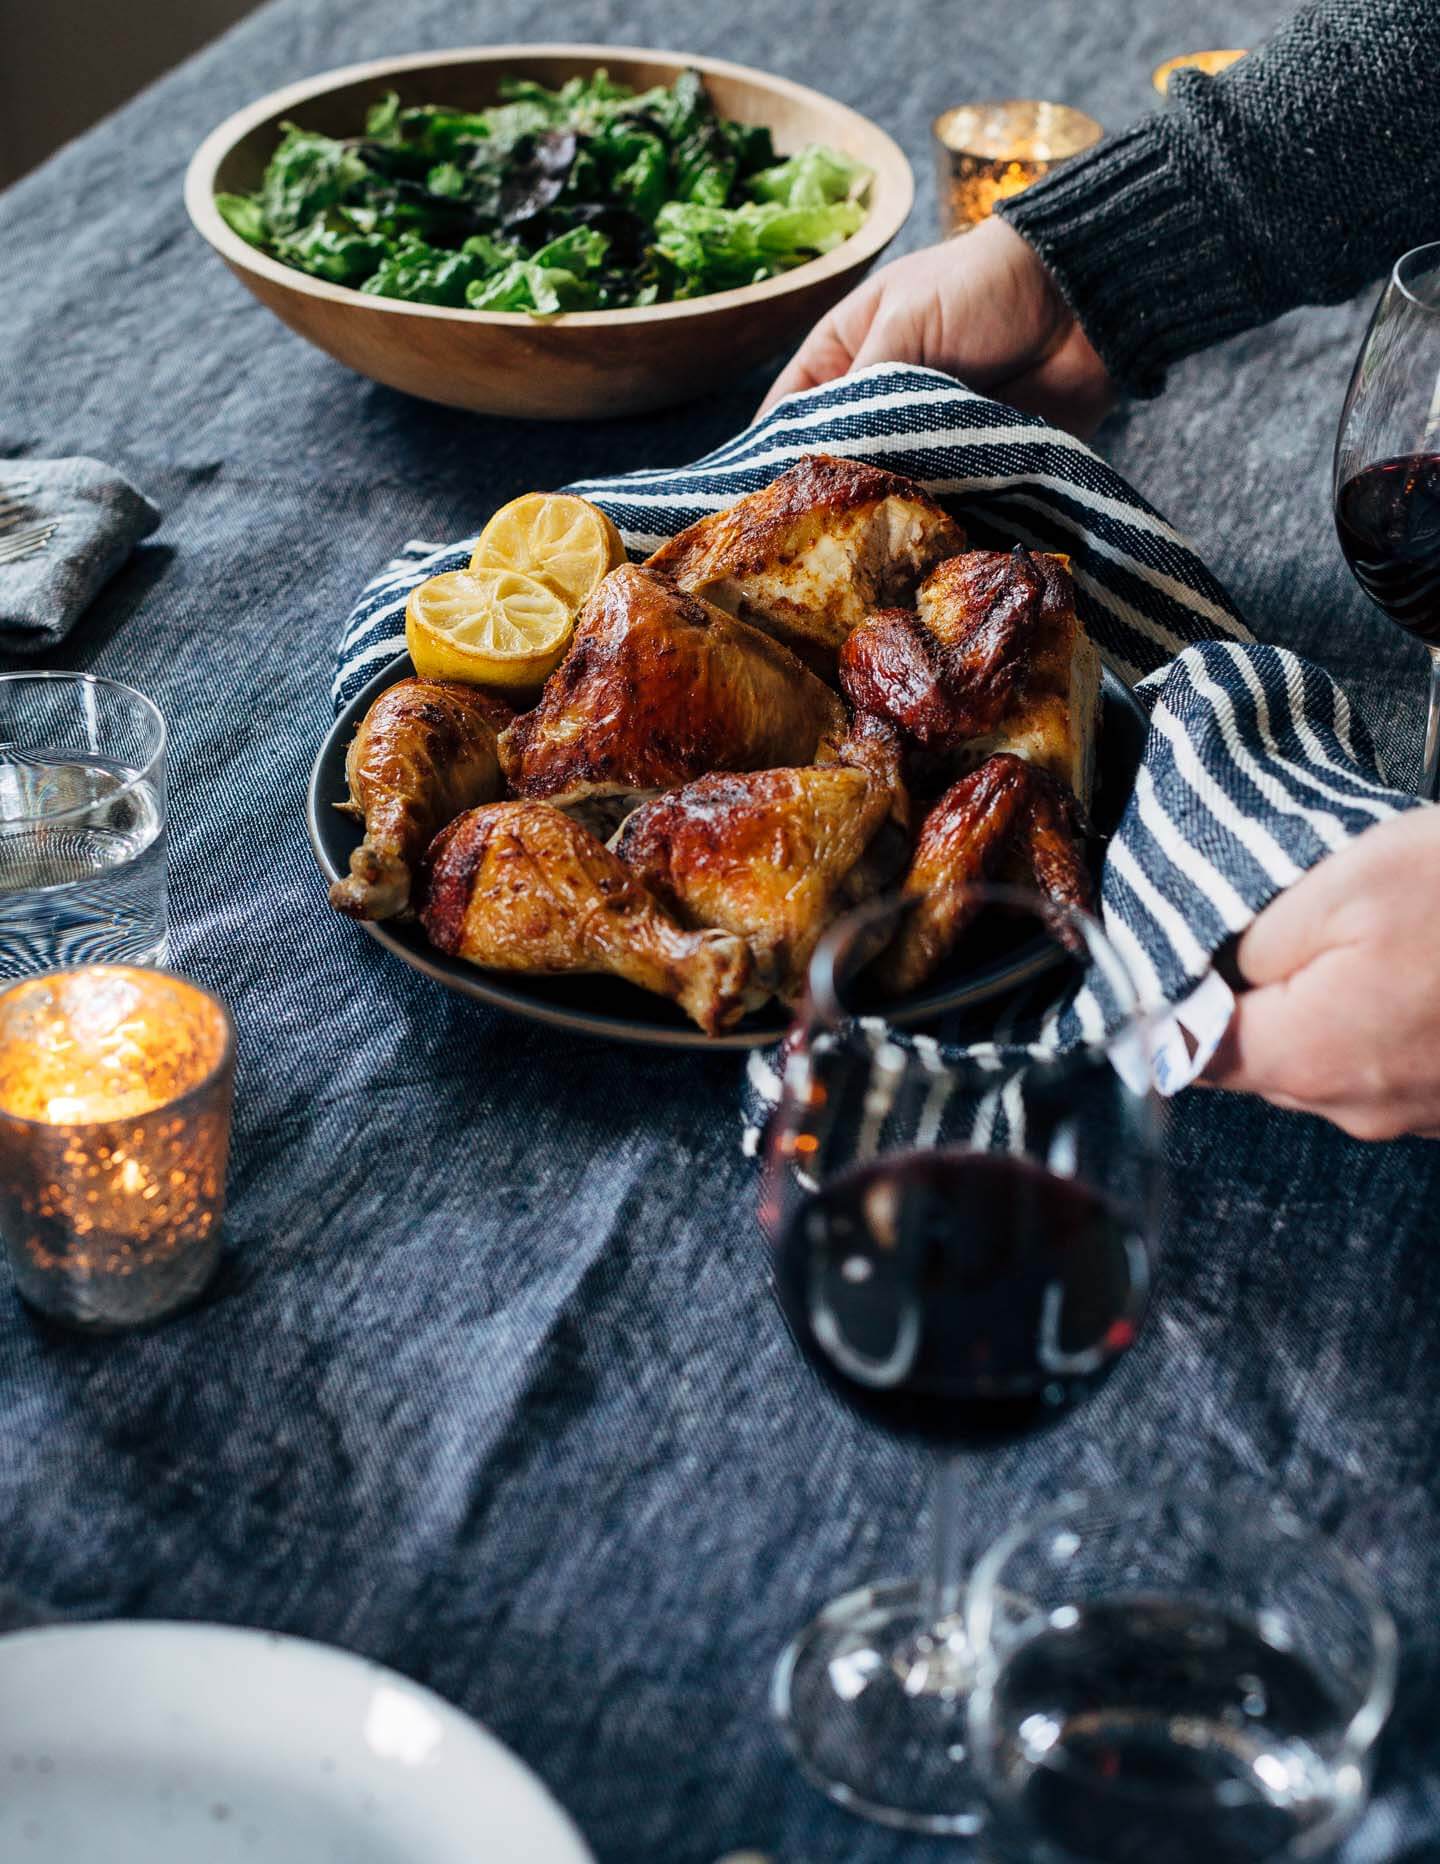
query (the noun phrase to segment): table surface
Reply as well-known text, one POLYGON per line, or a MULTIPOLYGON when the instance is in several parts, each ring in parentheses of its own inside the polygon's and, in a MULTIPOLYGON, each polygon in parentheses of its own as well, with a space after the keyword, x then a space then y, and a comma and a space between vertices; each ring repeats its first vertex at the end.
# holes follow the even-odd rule
MULTIPOLYGON (((278 326, 199 244, 180 205, 184 162, 209 126, 270 87, 356 58, 536 32, 533 8, 502 0, 467 18, 433 0, 279 0, 0 198, 0 455, 96 454, 131 473, 166 516, 54 661, 125 678, 156 696, 172 725, 174 956, 234 1005, 242 1050, 226 1269, 210 1302, 153 1334, 100 1345, 52 1337, 0 1303, 0 1579, 54 1614, 189 1617, 256 1624, 336 1642, 398 1667, 481 1718, 546 1777, 604 1860, 699 1864, 746 1844, 794 1864, 957 1855, 863 1826, 818 1798, 793 1772, 766 1721, 766 1677, 779 1643, 827 1597, 861 1579, 911 1570, 920 1559, 927 1459, 866 1432, 820 1398, 764 1292, 750 1166, 736 1151, 737 1063, 614 1049, 509 1020, 432 988, 327 911, 301 821, 337 625, 357 587, 400 539, 460 535, 521 489, 695 455, 744 421, 754 391, 605 427, 513 426, 426 407, 354 378, 278 326)), ((977 1540, 1076 1480, 1153 1482, 1178 1470, 1216 1489, 1237 1476, 1279 1488, 1372 1561, 1402 1626, 1406 1662, 1377 1805, 1355 1857, 1440 1857, 1440 1763, 1435 1759, 1440 1521, 1434 1394, 1440 1351, 1440 1146, 1360 1147, 1315 1122, 1200 1093, 1174 1108, 1172 1206, 1159 1311, 1132 1363, 1078 1419, 1047 1439, 974 1462, 965 1529, 977 1540)), ((1260 633, 1318 657, 1348 685, 1402 778, 1415 766, 1423 688, 1418 653, 1355 593, 1334 544, 1326 495, 1332 431, 1366 305, 1301 313, 1179 369, 1168 397, 1117 416, 1099 444, 1198 543, 1260 633)), ((1020 33, 993 7, 824 0, 803 11, 665 0, 569 0, 544 15, 546 36, 685 45, 790 73, 863 108, 901 137, 921 183, 909 244, 933 226, 928 119, 965 96, 1052 95, 1117 125, 1145 107, 1151 66, 1192 43, 1251 43, 1282 9, 1263 0, 1030 1, 1020 33)))

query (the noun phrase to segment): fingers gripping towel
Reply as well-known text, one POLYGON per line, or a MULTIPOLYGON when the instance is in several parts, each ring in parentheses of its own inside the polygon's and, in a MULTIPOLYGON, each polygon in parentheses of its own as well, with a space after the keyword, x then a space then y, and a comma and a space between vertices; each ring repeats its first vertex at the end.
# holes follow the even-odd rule
MULTIPOLYGON (((1017 543, 1070 556, 1079 614, 1111 670, 1132 687, 1150 715, 1150 730, 1133 794, 1106 851, 1101 892, 1104 923, 1155 1019, 1155 1064, 1162 1088, 1171 1093, 1198 1075, 1225 1030, 1234 1001, 1211 961, 1272 897, 1333 849, 1417 800, 1384 784, 1369 742, 1333 680, 1292 653, 1256 643, 1230 600, 1185 539, 1101 459, 1072 437, 925 369, 886 364, 788 398, 733 440, 691 466, 650 470, 572 485, 614 519, 632 556, 643 557, 691 523, 766 484, 807 452, 835 453, 908 475, 957 510, 974 545, 1003 549, 1017 543)), ((344 626, 332 688, 338 710, 404 648, 404 601, 420 580, 468 563, 474 537, 448 545, 412 541, 363 591, 344 626)), ((1052 1020, 1062 1044, 1094 1029, 1096 1006, 1083 990, 1052 1020)), ((775 1084, 763 1057, 748 1071, 757 1117, 775 1084)))

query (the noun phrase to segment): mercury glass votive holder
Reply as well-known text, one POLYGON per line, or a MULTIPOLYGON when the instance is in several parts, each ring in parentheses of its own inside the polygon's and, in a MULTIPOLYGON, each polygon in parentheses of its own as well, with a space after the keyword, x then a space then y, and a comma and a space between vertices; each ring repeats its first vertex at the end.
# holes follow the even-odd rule
POLYGON ((1207 75, 1216 75, 1245 56, 1245 49, 1232 49, 1190 52, 1173 57, 1156 67, 1151 78, 1153 88, 1163 98, 1168 98, 1170 79, 1175 72, 1181 69, 1196 69, 1207 75))
POLYGON ((939 215, 944 236, 963 233, 989 216, 999 200, 1023 191, 1065 161, 1098 143, 1105 131, 1092 117, 1068 106, 1040 100, 1012 99, 959 105, 939 115, 932 126, 937 148, 939 215))
POLYGON ((201 987, 169 973, 136 967, 99 965, 40 974, 0 992, 0 1235, 21 1297, 56 1323, 88 1331, 113 1331, 157 1321, 199 1297, 219 1263, 234 1076, 234 1027, 226 1007, 201 987))

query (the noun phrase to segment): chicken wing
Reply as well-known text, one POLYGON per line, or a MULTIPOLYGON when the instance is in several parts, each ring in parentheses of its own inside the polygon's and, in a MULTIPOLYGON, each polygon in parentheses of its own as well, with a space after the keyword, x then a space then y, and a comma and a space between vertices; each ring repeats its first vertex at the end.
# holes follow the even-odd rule
POLYGON ((475 808, 451 823, 436 840, 427 858, 420 915, 429 940, 439 949, 488 968, 538 975, 574 973, 610 974, 676 1001, 706 1033, 718 1034, 761 997, 751 991, 751 958, 743 940, 721 931, 686 931, 665 913, 626 866, 587 830, 550 804, 511 801, 475 808))
POLYGON ((910 601, 926 570, 964 549, 964 531, 915 481, 855 461, 819 454, 806 456, 769 485, 689 527, 656 551, 648 563, 728 612, 768 631, 831 678, 840 645, 871 609, 910 601))
POLYGON ((619 798, 622 810, 635 800, 685 783, 711 770, 735 771, 809 762, 826 743, 838 743, 846 726, 840 698, 775 642, 648 569, 626 564, 607 575, 582 610, 568 654, 546 684, 536 709, 515 721, 499 742, 502 762, 513 794, 566 807, 619 798))
POLYGON ((876 982, 891 994, 912 990, 925 981, 947 957, 979 910, 971 888, 996 877, 1028 880, 1042 896, 1059 904, 1089 909, 1093 884, 1084 859, 1078 808, 1064 783, 1014 754, 998 753, 953 785, 930 809, 923 822, 901 894, 916 901, 873 969, 876 982))
POLYGON ((788 1000, 802 994, 810 958, 822 933, 840 911, 896 874, 904 859, 904 840, 898 834, 887 864, 873 859, 875 843, 888 823, 904 825, 908 815, 897 736, 887 724, 862 720, 828 765, 707 776, 649 802, 627 818, 612 845, 656 897, 686 926, 718 927, 745 938, 754 957, 757 981, 788 1000))
POLYGON ((853 704, 893 720, 943 774, 974 765, 996 751, 1011 751, 1062 778, 1083 802, 1089 797, 1100 688, 1099 658, 1075 612, 1067 559, 1018 548, 1012 552, 972 551, 941 564, 921 585, 915 614, 893 609, 873 614, 848 637, 840 656, 840 683, 853 704))
POLYGON ((331 885, 331 906, 352 917, 379 921, 408 911, 413 878, 428 845, 439 830, 463 810, 499 796, 502 785, 496 733, 512 716, 508 707, 471 686, 409 678, 387 688, 371 706, 348 748, 345 765, 349 796, 340 808, 364 821, 365 837, 351 855, 349 875, 331 885))

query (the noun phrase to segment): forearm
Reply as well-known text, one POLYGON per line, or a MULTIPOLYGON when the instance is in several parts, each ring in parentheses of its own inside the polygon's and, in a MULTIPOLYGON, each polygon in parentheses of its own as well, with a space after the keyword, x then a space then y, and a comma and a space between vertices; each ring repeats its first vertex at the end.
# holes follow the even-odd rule
POLYGON ((1172 83, 1173 108, 1136 125, 999 208, 1046 262, 1114 379, 1137 393, 1156 393, 1171 362, 1301 304, 1340 301, 1383 273, 1401 252, 1440 233, 1440 135, 1436 135, 1440 84, 1440 0, 1323 0, 1300 11, 1261 49, 1216 79, 1181 71, 1172 83))

